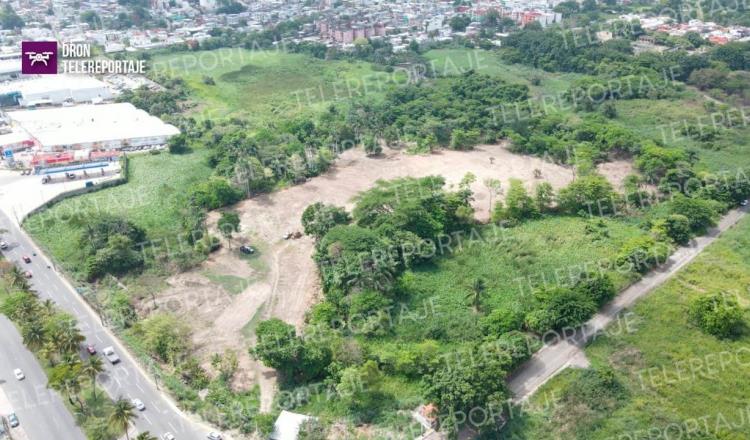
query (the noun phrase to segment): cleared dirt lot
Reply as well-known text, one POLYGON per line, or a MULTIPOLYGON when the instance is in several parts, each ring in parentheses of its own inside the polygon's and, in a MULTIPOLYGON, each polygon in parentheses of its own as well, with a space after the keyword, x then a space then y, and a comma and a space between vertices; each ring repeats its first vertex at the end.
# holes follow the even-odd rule
MULTIPOLYGON (((574 173, 571 169, 548 163, 537 158, 510 153, 501 145, 486 145, 469 152, 443 151, 428 155, 411 155, 398 151, 388 151, 378 158, 367 158, 361 150, 350 150, 343 153, 332 170, 303 184, 241 202, 236 208, 241 214, 241 237, 211 256, 201 267, 172 277, 168 280, 169 288, 159 294, 159 302, 188 319, 196 330, 194 338, 204 360, 211 354, 229 348, 237 350, 240 355, 240 369, 235 386, 243 386, 260 383, 263 408, 269 408, 273 394, 273 372, 254 363, 247 353, 254 326, 261 320, 276 316, 298 327, 302 325, 305 313, 320 294, 317 270, 312 260, 313 242, 309 237, 285 241, 282 236, 287 231, 302 230, 300 218, 303 211, 310 203, 321 202, 351 207, 351 199, 358 193, 371 187, 376 180, 408 176, 443 175, 450 186, 457 184, 468 171, 478 177, 473 186, 477 219, 485 220, 489 217, 489 192, 482 182, 487 178, 501 179, 503 188, 508 188, 508 178, 520 178, 531 189, 536 182, 548 181, 557 189, 573 181, 574 173), (240 242, 251 243, 259 249, 258 256, 242 257, 236 249, 240 242), (541 178, 535 178, 535 170, 541 171, 541 178)), ((209 226, 215 223, 217 215, 209 217, 209 226)))

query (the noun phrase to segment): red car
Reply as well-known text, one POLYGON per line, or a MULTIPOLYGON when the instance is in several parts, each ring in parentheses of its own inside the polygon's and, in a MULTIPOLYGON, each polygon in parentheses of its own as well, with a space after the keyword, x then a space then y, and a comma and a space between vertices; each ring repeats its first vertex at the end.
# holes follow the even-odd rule
POLYGON ((25 271, 25 273, 24 274, 26 278, 32 278, 32 274, 31 271, 25 271))
POLYGON ((31 258, 28 256, 23 256, 22 258, 25 263, 29 263, 31 262, 31 258))
POLYGON ((97 352, 95 347, 94 344, 87 344, 87 345, 86 349, 89 354, 92 355, 96 354, 97 352))

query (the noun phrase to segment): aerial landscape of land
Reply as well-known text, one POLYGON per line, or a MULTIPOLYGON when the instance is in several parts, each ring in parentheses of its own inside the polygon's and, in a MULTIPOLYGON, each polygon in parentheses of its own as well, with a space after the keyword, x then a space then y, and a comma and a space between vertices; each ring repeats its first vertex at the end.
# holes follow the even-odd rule
MULTIPOLYGON (((24 70, 4 77, 0 211, 0 312, 4 345, 0 392, 0 419, 12 438, 35 440, 59 431, 65 439, 510 439, 741 439, 750 437, 750 264, 748 92, 750 88, 750 17, 724 3, 702 16, 652 2, 451 2, 275 3, 238 1, 145 3, 120 0, 111 12, 90 1, 50 10, 48 24, 36 33, 64 43, 80 30, 99 58, 146 61, 147 74, 60 76, 61 95, 35 91, 59 85, 24 70), (59 123, 33 119, 48 108, 59 110, 59 123), (36 385, 50 393, 28 398, 36 385), (104 109, 127 104, 120 116, 104 109), (127 137, 110 138, 124 124, 127 137)), ((2 3, 3 46, 10 52, 45 10, 25 1, 2 3)))

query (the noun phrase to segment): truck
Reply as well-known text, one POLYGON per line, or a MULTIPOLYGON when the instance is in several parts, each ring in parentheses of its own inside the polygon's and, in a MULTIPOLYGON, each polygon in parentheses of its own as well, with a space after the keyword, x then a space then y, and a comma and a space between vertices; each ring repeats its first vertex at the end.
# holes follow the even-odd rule
POLYGON ((106 359, 112 364, 116 364, 121 361, 120 360, 119 356, 116 354, 112 346, 108 346, 103 349, 102 352, 106 359))

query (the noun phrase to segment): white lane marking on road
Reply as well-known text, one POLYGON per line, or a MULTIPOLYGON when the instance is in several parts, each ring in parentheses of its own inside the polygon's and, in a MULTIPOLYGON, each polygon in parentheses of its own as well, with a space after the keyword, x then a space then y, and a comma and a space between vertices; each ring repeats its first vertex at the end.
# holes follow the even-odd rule
POLYGON ((100 332, 95 332, 94 335, 95 339, 99 342, 102 343, 103 341, 99 333, 100 332))
POLYGON ((138 380, 137 382, 136 380, 135 384, 138 389, 143 393, 145 394, 145 392, 143 388, 141 386, 138 380))
POLYGON ((172 421, 168 422, 169 427, 170 427, 173 432, 176 432, 177 430, 171 422, 172 421))
POLYGON ((143 414, 144 419, 148 422, 149 425, 153 425, 153 424, 150 419, 149 419, 147 415, 143 414))

